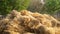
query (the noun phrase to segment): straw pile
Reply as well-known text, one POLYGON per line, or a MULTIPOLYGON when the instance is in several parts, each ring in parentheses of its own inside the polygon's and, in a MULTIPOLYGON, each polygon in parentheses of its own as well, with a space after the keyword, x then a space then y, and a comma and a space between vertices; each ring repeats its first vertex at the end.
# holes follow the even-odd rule
POLYGON ((0 17, 0 34, 60 34, 60 22, 53 17, 49 15, 45 14, 41 14, 36 12, 34 13, 31 12, 26 10, 21 10, 23 11, 18 12, 15 10, 12 11, 12 12, 5 17, 1 19, 0 17))

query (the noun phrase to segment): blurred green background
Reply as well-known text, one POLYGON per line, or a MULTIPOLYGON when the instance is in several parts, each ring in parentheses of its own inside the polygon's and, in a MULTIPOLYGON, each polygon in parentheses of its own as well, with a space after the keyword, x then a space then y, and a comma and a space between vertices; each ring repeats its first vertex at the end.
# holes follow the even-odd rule
POLYGON ((30 5, 28 9, 28 10, 33 11, 37 11, 41 13, 46 13, 52 15, 57 14, 55 13, 59 12, 60 8, 60 0, 32 0, 30 5))
POLYGON ((5 15, 9 13, 13 10, 18 10, 19 11, 25 9, 27 9, 30 1, 28 0, 0 0, 0 14, 5 15))
POLYGON ((53 16, 56 16, 60 18, 60 0, 0 0, 0 13, 1 15, 5 15, 9 13, 13 10, 18 10, 16 11, 25 10, 23 9, 29 10, 33 12, 37 12, 36 11, 40 13, 41 13, 45 14, 43 13, 49 14, 53 16))

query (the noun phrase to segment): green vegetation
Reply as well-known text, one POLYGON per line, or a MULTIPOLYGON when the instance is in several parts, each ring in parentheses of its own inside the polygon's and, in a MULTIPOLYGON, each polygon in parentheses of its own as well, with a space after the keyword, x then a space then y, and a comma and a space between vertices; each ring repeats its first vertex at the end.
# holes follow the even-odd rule
POLYGON ((34 11, 37 11, 41 13, 46 13, 52 15, 56 14, 60 10, 60 0, 44 0, 44 2, 45 4, 40 3, 41 1, 38 0, 36 1, 36 0, 32 1, 31 5, 29 6, 28 10, 30 10, 34 12, 34 11), (35 1, 35 2, 34 2, 35 1))
POLYGON ((60 9, 60 0, 46 0, 46 5, 45 3, 47 13, 52 15, 53 14, 57 13, 60 9))
MULTIPOLYGON (((28 7, 30 0, 0 0, 0 14, 5 15, 9 13, 13 10, 14 10, 14 9, 19 11, 25 9, 29 8, 28 9, 28 10, 35 11, 37 11, 41 13, 47 13, 52 15, 56 13, 60 10, 60 0, 46 0, 44 5, 40 4, 42 3, 39 4, 39 2, 32 3, 34 2, 31 0, 32 1, 31 6, 28 7)), ((35 1, 36 0, 34 0, 34 1, 35 1)))
POLYGON ((30 1, 28 0, 0 0, 0 14, 5 15, 9 13, 14 9, 19 11, 23 9, 27 9, 28 6, 30 1))

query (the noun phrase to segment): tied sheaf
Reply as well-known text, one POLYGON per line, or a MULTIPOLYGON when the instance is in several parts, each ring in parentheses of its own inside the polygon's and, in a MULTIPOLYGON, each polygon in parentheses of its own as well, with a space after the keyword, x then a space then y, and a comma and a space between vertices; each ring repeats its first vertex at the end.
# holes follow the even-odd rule
POLYGON ((60 21, 56 20, 55 18, 49 15, 45 14, 41 14, 37 12, 33 13, 27 10, 22 10, 19 12, 15 10, 14 9, 11 13, 1 19, 0 17, 0 34, 60 34, 60 21))

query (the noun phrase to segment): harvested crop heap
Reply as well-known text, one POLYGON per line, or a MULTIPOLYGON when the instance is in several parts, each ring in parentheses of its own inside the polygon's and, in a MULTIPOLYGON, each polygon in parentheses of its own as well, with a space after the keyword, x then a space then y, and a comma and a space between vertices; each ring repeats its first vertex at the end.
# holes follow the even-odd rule
POLYGON ((1 19, 0 17, 0 34, 60 34, 60 22, 51 16, 46 14, 34 13, 31 12, 26 10, 21 10, 23 11, 18 12, 15 10, 12 11, 12 12, 5 17, 1 19))

